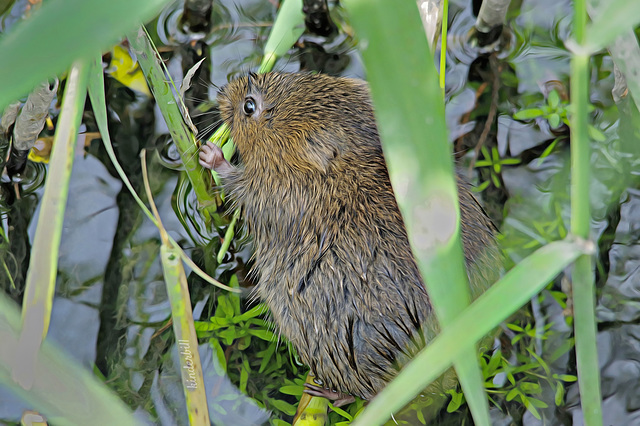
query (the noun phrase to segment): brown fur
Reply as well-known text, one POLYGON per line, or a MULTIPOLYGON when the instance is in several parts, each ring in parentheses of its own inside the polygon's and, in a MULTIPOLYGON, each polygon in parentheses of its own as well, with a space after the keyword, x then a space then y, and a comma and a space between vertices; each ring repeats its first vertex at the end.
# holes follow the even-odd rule
MULTIPOLYGON (((262 75, 251 74, 233 81, 218 96, 223 119, 228 123, 240 157, 240 165, 223 173, 224 187, 233 203, 241 209, 255 248, 255 269, 258 279, 257 294, 269 307, 280 330, 295 346, 301 358, 326 387, 370 399, 396 375, 399 368, 432 337, 437 328, 429 299, 410 248, 406 231, 389 179, 380 143, 367 84, 362 81, 323 75, 271 73, 262 75), (242 111, 248 96, 256 102, 256 112, 249 116, 242 111)), ((463 181, 459 180, 463 240, 467 264, 476 295, 494 280, 496 268, 491 266, 496 257, 494 228, 463 181)))

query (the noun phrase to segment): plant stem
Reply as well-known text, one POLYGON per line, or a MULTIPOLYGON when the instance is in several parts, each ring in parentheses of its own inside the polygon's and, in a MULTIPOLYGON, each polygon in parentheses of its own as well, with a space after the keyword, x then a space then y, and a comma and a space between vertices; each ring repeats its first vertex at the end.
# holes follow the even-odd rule
MULTIPOLYGON (((589 426, 601 426, 602 422, 600 380, 596 342, 596 329, 593 261, 591 255, 582 255, 575 261, 572 272, 576 352, 579 386, 585 424, 589 426)), ((589 191, 590 169, 590 143, 588 135, 588 125, 589 55, 580 52, 571 59, 571 94, 572 102, 571 133, 571 180, 572 184, 571 203, 571 228, 573 234, 586 240, 590 238, 590 204, 589 191)), ((574 36, 579 45, 584 42, 587 16, 585 0, 576 0, 574 15, 574 36)))
POLYGON ((185 171, 201 206, 208 207, 215 211, 216 201, 209 191, 210 184, 197 160, 197 152, 198 148, 193 134, 184 121, 183 116, 178 106, 182 101, 179 97, 177 89, 166 72, 160 56, 144 28, 140 27, 137 31, 128 34, 128 40, 132 49, 136 54, 139 63, 165 121, 183 162, 185 171))

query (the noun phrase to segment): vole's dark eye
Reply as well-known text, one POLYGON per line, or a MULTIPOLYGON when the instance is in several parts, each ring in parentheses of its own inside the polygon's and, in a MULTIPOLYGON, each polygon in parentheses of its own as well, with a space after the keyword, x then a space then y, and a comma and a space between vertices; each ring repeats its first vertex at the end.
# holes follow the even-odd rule
POLYGON ((243 111, 247 116, 251 116, 256 110, 256 105, 254 99, 250 97, 248 97, 247 99, 246 97, 243 107, 243 111))

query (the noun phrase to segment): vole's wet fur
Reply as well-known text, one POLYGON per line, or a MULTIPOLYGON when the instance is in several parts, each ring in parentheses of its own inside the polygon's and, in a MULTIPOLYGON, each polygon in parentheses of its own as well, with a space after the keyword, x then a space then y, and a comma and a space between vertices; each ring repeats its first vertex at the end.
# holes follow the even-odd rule
MULTIPOLYGON (((262 75, 250 74, 229 83, 218 96, 222 117, 229 126, 240 157, 240 165, 221 169, 224 189, 234 204, 241 209, 255 248, 255 268, 258 278, 257 293, 268 305, 281 332, 293 343, 302 359, 325 387, 369 399, 378 393, 416 351, 432 338, 437 327, 430 301, 410 248, 406 231, 390 182, 380 143, 368 87, 364 81, 323 75, 271 73, 262 75)), ((459 180, 463 243, 471 280, 477 294, 493 281, 498 269, 492 262, 497 258, 493 226, 469 191, 467 184, 459 180)))

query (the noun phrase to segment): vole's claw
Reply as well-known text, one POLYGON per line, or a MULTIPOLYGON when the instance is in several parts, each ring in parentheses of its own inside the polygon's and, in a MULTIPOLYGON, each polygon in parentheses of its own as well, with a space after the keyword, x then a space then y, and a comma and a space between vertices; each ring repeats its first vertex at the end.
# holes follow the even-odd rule
POLYGON ((354 396, 343 393, 337 391, 324 388, 309 383, 305 383, 306 390, 305 388, 304 392, 312 396, 323 397, 329 399, 334 407, 340 407, 347 404, 354 402, 355 400, 354 396))

